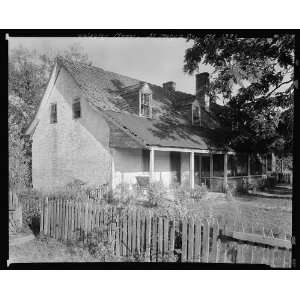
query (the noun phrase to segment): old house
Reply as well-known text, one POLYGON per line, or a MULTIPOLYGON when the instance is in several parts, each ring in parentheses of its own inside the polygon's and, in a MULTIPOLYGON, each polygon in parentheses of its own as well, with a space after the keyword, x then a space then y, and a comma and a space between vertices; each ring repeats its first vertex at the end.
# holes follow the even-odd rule
POLYGON ((204 183, 212 190, 221 192, 227 183, 240 184, 243 177, 253 180, 272 170, 271 160, 265 156, 236 153, 231 149, 225 147, 226 137, 218 119, 218 112, 223 107, 211 102, 208 95, 209 83, 209 73, 196 74, 195 95, 176 91, 176 83, 169 81, 159 86, 114 73, 95 67, 58 58, 46 90, 37 112, 27 131, 32 140, 32 175, 34 188, 45 189, 62 186, 78 179, 90 185, 97 186, 108 183, 112 188, 123 182, 135 184, 138 176, 148 176, 150 181, 162 181, 167 187, 174 183, 188 184, 192 187, 204 183))

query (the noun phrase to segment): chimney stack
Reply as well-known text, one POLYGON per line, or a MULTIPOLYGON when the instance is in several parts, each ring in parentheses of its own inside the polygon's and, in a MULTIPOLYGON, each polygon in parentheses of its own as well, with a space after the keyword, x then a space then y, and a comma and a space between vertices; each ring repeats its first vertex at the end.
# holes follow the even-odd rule
POLYGON ((167 92, 174 92, 176 88, 176 83, 172 81, 168 81, 170 82, 163 83, 163 89, 167 92))
POLYGON ((209 73, 206 72, 202 73, 196 74, 196 99, 198 100, 201 107, 207 109, 205 110, 209 111, 210 101, 208 93, 209 89, 209 73))

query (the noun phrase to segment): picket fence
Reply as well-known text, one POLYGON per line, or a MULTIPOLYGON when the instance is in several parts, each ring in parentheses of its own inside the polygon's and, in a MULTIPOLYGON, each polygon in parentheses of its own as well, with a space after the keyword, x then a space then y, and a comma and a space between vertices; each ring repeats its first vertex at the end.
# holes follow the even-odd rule
POLYGON ((10 233, 14 233, 16 232, 18 228, 22 226, 22 206, 20 202, 16 192, 11 190, 9 190, 9 198, 8 196, 9 202, 9 231, 10 233))
POLYGON ((291 172, 284 172, 282 173, 277 173, 275 174, 276 178, 276 182, 280 184, 288 184, 292 185, 293 183, 293 173, 291 172))
POLYGON ((259 234, 247 230, 242 224, 227 223, 223 220, 210 219, 188 216, 178 219, 165 216, 159 216, 153 213, 148 209, 121 209, 111 206, 105 206, 90 202, 76 202, 60 199, 46 198, 41 204, 40 232, 51 237, 64 241, 79 240, 87 244, 91 238, 95 238, 92 233, 96 233, 97 238, 111 242, 113 253, 119 256, 140 256, 147 262, 161 262, 165 261, 217 263, 233 263, 264 264, 272 267, 285 268, 291 268, 291 241, 285 235, 275 239, 271 232, 259 234))

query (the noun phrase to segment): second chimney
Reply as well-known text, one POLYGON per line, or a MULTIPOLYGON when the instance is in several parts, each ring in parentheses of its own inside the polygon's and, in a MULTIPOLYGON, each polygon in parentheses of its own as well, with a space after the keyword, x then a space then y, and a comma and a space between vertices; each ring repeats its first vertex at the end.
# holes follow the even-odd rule
POLYGON ((163 89, 167 92, 174 92, 176 88, 176 83, 172 81, 168 81, 170 82, 163 83, 163 89))
POLYGON ((209 111, 210 101, 208 93, 209 89, 209 73, 206 72, 202 73, 196 74, 196 99, 198 100, 201 107, 207 109, 205 110, 209 111))

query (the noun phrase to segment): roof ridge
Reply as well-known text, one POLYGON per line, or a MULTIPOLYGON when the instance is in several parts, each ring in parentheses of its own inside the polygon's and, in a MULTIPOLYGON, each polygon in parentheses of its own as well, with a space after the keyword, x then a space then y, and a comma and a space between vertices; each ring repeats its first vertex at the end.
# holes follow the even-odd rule
MULTIPOLYGON (((150 82, 135 78, 119 73, 107 70, 97 66, 87 64, 82 62, 69 60, 63 57, 58 57, 58 60, 62 60, 62 64, 64 60, 65 61, 72 64, 76 65, 82 65, 89 68, 97 69, 103 71, 107 73, 114 74, 120 76, 125 77, 131 80, 137 81, 142 83, 143 82, 155 87, 162 89, 163 89, 163 87, 159 85, 151 83, 150 82)), ((181 93, 190 96, 194 96, 194 95, 180 90, 176 90, 175 93, 181 93)), ((124 88, 131 87, 129 86, 128 86, 124 88)))

